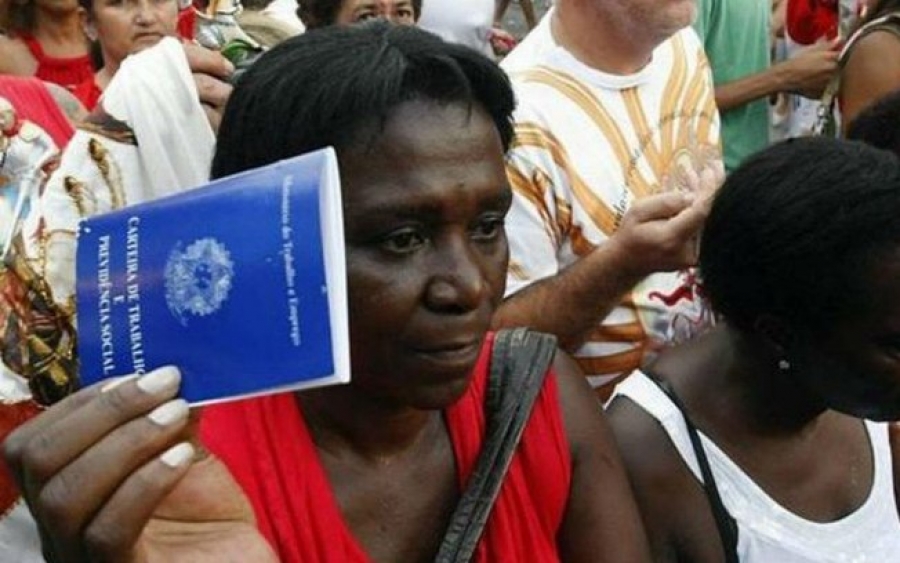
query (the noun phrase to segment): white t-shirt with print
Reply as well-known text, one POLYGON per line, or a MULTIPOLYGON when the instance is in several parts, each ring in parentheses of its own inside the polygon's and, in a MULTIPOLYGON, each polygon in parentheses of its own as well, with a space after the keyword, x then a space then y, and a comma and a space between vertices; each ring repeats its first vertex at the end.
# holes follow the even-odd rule
MULTIPOLYGON (((552 8, 534 31, 503 61, 502 66, 510 75, 517 95, 516 138, 508 157, 508 174, 515 200, 507 220, 511 259, 507 282, 507 294, 518 292, 532 283, 560 272, 604 242, 618 227, 621 217, 635 199, 677 187, 686 168, 720 156, 719 123, 709 66, 699 39, 690 27, 679 32, 655 49, 650 63, 634 75, 611 75, 586 66, 555 42, 550 29, 552 8)), ((697 291, 693 270, 651 275, 638 285, 601 323, 575 355, 595 387, 601 387, 642 366, 661 346, 687 339, 709 325, 711 314, 697 291)))

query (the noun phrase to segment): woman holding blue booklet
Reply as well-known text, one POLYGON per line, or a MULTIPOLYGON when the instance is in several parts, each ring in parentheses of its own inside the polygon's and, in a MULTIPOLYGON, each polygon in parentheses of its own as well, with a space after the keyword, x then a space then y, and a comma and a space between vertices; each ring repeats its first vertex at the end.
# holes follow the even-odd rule
POLYGON ((508 254, 503 222, 511 198, 502 158, 512 139, 513 94, 506 78, 493 63, 470 49, 450 45, 423 31, 380 24, 314 31, 274 48, 249 70, 234 91, 221 125, 212 175, 221 177, 330 145, 338 152, 343 188, 353 371, 349 385, 207 407, 194 425, 186 403, 177 397, 180 377, 176 368, 163 368, 140 378, 117 379, 82 390, 47 411, 6 440, 6 457, 40 525, 45 554, 50 561, 276 561, 356 562, 371 561, 591 561, 631 563, 650 560, 645 535, 608 427, 588 386, 568 359, 553 356, 552 341, 529 333, 488 333, 492 313, 503 296, 508 254))

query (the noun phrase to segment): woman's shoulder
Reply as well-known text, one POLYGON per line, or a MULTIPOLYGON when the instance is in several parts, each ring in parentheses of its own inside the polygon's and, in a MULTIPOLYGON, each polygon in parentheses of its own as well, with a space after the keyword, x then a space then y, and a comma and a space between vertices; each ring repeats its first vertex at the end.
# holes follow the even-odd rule
POLYGON ((847 124, 867 106, 900 86, 900 22, 895 30, 879 29, 866 34, 853 44, 846 53, 841 79, 841 97, 843 118, 847 124))
POLYGON ((892 20, 869 30, 859 37, 847 54, 847 64, 856 59, 866 58, 870 56, 885 56, 886 52, 900 52, 900 16, 896 20, 892 20))
POLYGON ((874 59, 880 62, 888 55, 900 53, 900 13, 887 18, 877 18, 858 29, 848 41, 843 54, 845 67, 855 66, 862 62, 869 62, 874 59))
POLYGON ((686 482, 693 479, 686 465, 661 421, 660 413, 646 402, 655 399, 640 391, 643 386, 632 378, 648 378, 640 373, 634 373, 623 383, 636 388, 636 393, 616 393, 607 410, 607 417, 626 466, 630 473, 649 483, 659 483, 663 480, 682 480, 686 482))
POLYGON ((702 562, 719 560, 721 553, 714 521, 702 486, 659 419, 631 396, 619 394, 613 399, 607 410, 608 419, 643 518, 655 561, 667 562, 685 560, 702 562))
POLYGON ((0 35, 0 73, 19 75, 33 75, 36 71, 37 67, 37 63, 27 46, 21 39, 7 35, 0 35))

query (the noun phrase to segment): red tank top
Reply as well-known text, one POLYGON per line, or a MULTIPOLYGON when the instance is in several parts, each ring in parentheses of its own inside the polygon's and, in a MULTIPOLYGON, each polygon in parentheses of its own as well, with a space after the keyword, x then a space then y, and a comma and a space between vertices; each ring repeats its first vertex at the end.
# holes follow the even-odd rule
MULTIPOLYGON (((200 430, 203 443, 226 464, 253 504, 261 531, 269 540, 282 561, 289 563, 365 563, 370 561, 345 524, 297 402, 290 393, 209 407, 203 411, 200 430)), ((538 563, 559 561, 556 538, 563 518, 570 486, 571 462, 560 409, 555 376, 551 371, 547 376, 473 560, 478 563, 524 561, 538 563)), ((461 491, 473 471, 485 432, 484 402, 492 339, 490 335, 476 365, 469 389, 459 401, 444 412, 455 456, 461 491)))
POLYGON ((72 88, 72 93, 82 104, 89 112, 95 108, 103 92, 97 84, 93 74, 89 79, 84 81, 72 88))
POLYGON ((60 58, 47 57, 36 38, 27 34, 17 35, 25 44, 38 64, 35 77, 42 80, 60 85, 70 90, 79 84, 92 77, 95 71, 89 55, 76 57, 60 58))
POLYGON ((194 39, 197 21, 196 12, 192 4, 179 12, 177 26, 177 32, 178 36, 185 40, 190 41, 194 39))
MULTIPOLYGON (((0 404, 0 443, 2 443, 10 433, 23 424, 40 413, 41 409, 37 404, 31 401, 6 404, 0 404)), ((0 464, 0 524, 20 499, 20 493, 12 475, 5 464, 0 464)))

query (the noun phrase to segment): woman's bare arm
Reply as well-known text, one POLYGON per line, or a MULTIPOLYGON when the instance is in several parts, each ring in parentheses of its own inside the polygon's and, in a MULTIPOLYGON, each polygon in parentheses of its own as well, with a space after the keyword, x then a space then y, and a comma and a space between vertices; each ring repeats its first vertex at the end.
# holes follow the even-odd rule
POLYGON ((882 31, 874 31, 860 40, 851 52, 844 68, 841 83, 842 115, 844 132, 849 123, 865 108, 896 89, 900 88, 900 37, 890 32, 882 31))
POLYGON ((567 508, 558 541, 561 559, 568 562, 603 563, 637 563, 650 561, 648 545, 636 504, 631 492, 622 462, 600 404, 583 375, 571 359, 560 352, 554 366, 557 376, 561 404, 572 457, 572 479, 567 508))

